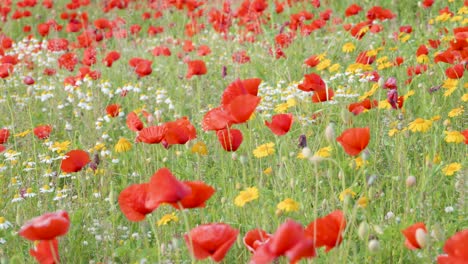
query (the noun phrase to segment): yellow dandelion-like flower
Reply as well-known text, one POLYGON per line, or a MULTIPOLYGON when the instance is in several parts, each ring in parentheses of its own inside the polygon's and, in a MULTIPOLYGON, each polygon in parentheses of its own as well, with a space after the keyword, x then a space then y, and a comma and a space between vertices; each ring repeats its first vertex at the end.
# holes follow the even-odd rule
POLYGON ((277 209, 279 210, 287 212, 294 212, 299 210, 300 206, 300 204, 294 200, 290 198, 287 198, 279 203, 278 202, 277 209))
POLYGON ((383 64, 387 62, 388 62, 388 56, 385 56, 378 58, 376 61, 377 64, 383 64))
POLYGON ((242 191, 241 191, 234 201, 235 205, 239 207, 243 207, 246 203, 250 202, 259 198, 259 193, 257 188, 255 187, 250 187, 242 191))
POLYGON ((121 137, 117 143, 114 148, 115 152, 119 153, 121 152, 125 152, 129 151, 132 147, 132 144, 125 138, 121 137))
POLYGON ((50 148, 49 149, 58 153, 64 152, 68 150, 68 149, 71 144, 71 142, 69 141, 63 141, 61 142, 54 142, 50 148))
POLYGON ((455 89, 458 85, 459 81, 457 79, 453 79, 447 78, 449 79, 446 79, 442 85, 443 88, 451 90, 451 89, 455 89))
POLYGON ((462 115, 464 111, 464 107, 462 106, 460 106, 460 107, 452 109, 448 114, 449 117, 456 117, 462 115))
POLYGON ((448 143, 461 143, 465 141, 465 136, 464 138, 463 134, 458 131, 444 131, 445 135, 446 133, 445 141, 448 143))
POLYGON ((299 152, 297 156, 295 157, 298 159, 305 159, 308 157, 304 156, 305 155, 301 152, 303 151, 299 152))
POLYGON ((447 97, 451 95, 457 88, 458 87, 452 87, 454 88, 450 88, 445 91, 443 95, 445 96, 443 97, 447 97))
POLYGON ((324 158, 330 157, 331 155, 332 147, 330 146, 326 146, 328 147, 324 147, 318 150, 314 155, 317 156, 324 158))
POLYGON ((461 15, 468 14, 468 6, 464 6, 460 8, 457 12, 458 15, 461 15))
POLYGON ((436 17, 435 20, 437 22, 444 22, 450 19, 451 17, 452 16, 448 13, 442 13, 442 14, 436 17))
POLYGON ((270 167, 267 168, 262 172, 267 175, 271 175, 273 171, 274 170, 270 167))
POLYGON ((425 64, 429 63, 430 60, 428 56, 424 54, 420 55, 417 58, 417 62, 421 64, 425 64))
POLYGON ((461 164, 456 162, 449 164, 442 169, 442 172, 447 176, 452 176, 462 168, 461 164))
POLYGON ((204 156, 205 156, 209 153, 208 152, 206 144, 200 141, 199 141, 193 145, 191 149, 191 152, 194 153, 204 156))
POLYGON ((380 70, 381 70, 393 67, 394 66, 393 63, 389 62, 384 62, 386 63, 378 64, 378 65, 377 69, 380 70))
POLYGON ((327 53, 325 52, 326 53, 322 53, 317 55, 317 59, 320 61, 324 60, 326 57, 327 53))
POLYGON ((390 109, 392 108, 390 104, 387 100, 381 100, 383 101, 379 101, 378 108, 381 109, 390 109))
POLYGON ((25 130, 25 131, 15 134, 14 137, 19 137, 21 138, 26 136, 31 133, 31 130, 25 130))
POLYGON ((330 73, 337 72, 340 68, 341 66, 337 63, 336 63, 332 65, 328 68, 328 70, 330 73))
POLYGON ((367 160, 366 162, 362 157, 358 157, 354 159, 351 162, 351 167, 354 167, 356 170, 362 167, 367 164, 367 160))
POLYGON ((456 22, 464 20, 463 19, 463 17, 461 16, 455 16, 451 18, 450 21, 451 22, 456 22))
POLYGON ((420 118, 418 118, 409 124, 408 130, 409 129, 413 132, 426 132, 430 129, 432 125, 432 121, 431 120, 427 120, 420 118))
POLYGON ((465 94, 461 97, 461 100, 464 102, 468 102, 468 93, 467 93, 465 94))
POLYGON ((94 146, 93 150, 97 152, 103 150, 107 149, 105 148, 105 144, 103 143, 98 143, 94 146))
POLYGON ((158 226, 166 225, 171 222, 178 222, 179 220, 177 216, 176 216, 174 212, 170 214, 167 214, 161 217, 162 218, 157 221, 157 226, 160 227, 158 226))
POLYGON ((284 113, 288 110, 289 106, 288 103, 280 103, 282 104, 278 104, 275 108, 274 111, 277 113, 284 113))
POLYGON ((399 37, 400 42, 405 43, 411 38, 411 35, 406 33, 401 33, 400 32, 399 37))
POLYGON ((365 208, 366 208, 369 202, 369 199, 367 197, 363 196, 364 197, 360 197, 357 202, 358 207, 365 208))
POLYGON ((275 149, 274 148, 275 144, 272 142, 268 142, 270 143, 263 144, 259 146, 255 149, 253 151, 254 156, 257 158, 261 158, 266 157, 275 153, 275 149))
POLYGON ((287 103, 288 107, 288 108, 293 107, 297 105, 297 101, 293 98, 289 98, 291 99, 288 99, 286 103, 287 103))
POLYGON ((352 42, 347 42, 349 43, 345 43, 342 48, 342 52, 346 53, 350 53, 354 51, 356 47, 355 46, 352 42))
POLYGON ((388 133, 389 136, 392 137, 399 132, 399 130, 395 128, 391 129, 390 129, 388 133))
POLYGON ((404 99, 407 100, 407 99, 415 94, 415 91, 414 90, 410 90, 404 95, 404 99))
POLYGON ((325 59, 321 61, 320 62, 316 67, 317 70, 319 71, 323 70, 327 68, 331 65, 331 60, 329 59, 325 59))
POLYGON ((344 201, 345 197, 350 196, 352 198, 354 198, 356 195, 356 193, 349 188, 346 189, 340 193, 339 197, 340 201, 344 201))
POLYGON ((367 64, 356 63, 352 63, 354 64, 349 65, 346 71, 347 72, 355 73, 356 72, 360 70, 361 71, 370 71, 372 70, 372 66, 367 64))
POLYGON ((374 50, 370 50, 366 52, 366 56, 370 57, 375 56, 377 56, 380 49, 372 49, 374 50))

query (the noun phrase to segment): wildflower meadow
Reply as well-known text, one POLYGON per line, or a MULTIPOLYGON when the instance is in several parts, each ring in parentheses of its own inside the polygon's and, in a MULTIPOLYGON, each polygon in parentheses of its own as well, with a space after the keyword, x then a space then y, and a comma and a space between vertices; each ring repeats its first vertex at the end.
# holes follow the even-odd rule
POLYGON ((397 0, 393 1, 309 0, 0 0, 0 263, 246 263, 415 263, 468 264, 468 117, 466 113, 468 98, 468 0, 397 0))

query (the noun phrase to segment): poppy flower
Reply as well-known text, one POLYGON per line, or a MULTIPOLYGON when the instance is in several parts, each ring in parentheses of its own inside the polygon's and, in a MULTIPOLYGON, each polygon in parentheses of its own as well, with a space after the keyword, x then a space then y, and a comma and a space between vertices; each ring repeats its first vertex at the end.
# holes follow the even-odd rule
POLYGON ((169 169, 165 168, 161 168, 151 177, 148 188, 149 199, 145 205, 150 208, 155 208, 162 203, 178 203, 184 198, 191 194, 192 190, 189 186, 178 180, 174 176, 169 169))
POLYGON ((58 251, 58 241, 57 239, 54 239, 50 240, 42 240, 37 244, 35 248, 31 249, 30 250, 29 252, 31 256, 35 258, 39 264, 55 264, 55 260, 60 261, 58 251))
POLYGON ((333 212, 322 218, 319 218, 312 222, 308 225, 305 232, 308 237, 314 239, 316 248, 320 247, 325 246, 327 252, 337 246, 343 241, 342 234, 346 226, 346 220, 342 211, 337 210, 333 212))
POLYGON ((115 61, 116 61, 120 59, 120 53, 116 51, 110 51, 103 60, 103 64, 107 67, 111 67, 115 61))
POLYGON ((76 54, 72 52, 69 52, 62 55, 58 58, 58 64, 60 68, 63 68, 71 72, 75 70, 74 69, 76 65, 78 62, 78 58, 76 54))
POLYGON ((187 79, 191 79, 193 75, 203 75, 207 73, 207 68, 205 62, 201 60, 195 60, 191 61, 187 61, 188 69, 186 76, 187 79))
POLYGON ((135 112, 130 112, 127 116, 126 123, 129 129, 136 132, 142 130, 144 126, 143 122, 140 120, 135 112))
POLYGON ((354 156, 358 155, 363 150, 367 147, 370 139, 370 129, 367 127, 363 128, 351 128, 346 130, 338 137, 336 139, 342 146, 347 154, 354 156))
POLYGON ((197 137, 196 133, 196 129, 186 117, 183 117, 175 121, 165 123, 166 130, 163 141, 163 144, 167 144, 168 146, 176 144, 184 144, 191 140, 195 139, 197 137))
POLYGON ((0 64, 0 78, 6 78, 10 76, 14 71, 14 65, 9 63, 4 63, 0 64))
POLYGON ((238 79, 233 82, 227 86, 222 95, 221 105, 226 106, 234 99, 238 96, 240 95, 249 94, 256 96, 257 96, 258 92, 258 88, 262 80, 258 78, 252 78, 250 79, 246 79, 242 80, 238 79))
POLYGON ((211 186, 208 185, 201 181, 184 181, 183 183, 190 187, 191 193, 183 198, 177 203, 171 203, 171 207, 172 206, 177 209, 205 208, 206 204, 206 201, 215 193, 215 189, 211 186))
POLYGON ((6 150, 6 147, 4 145, 0 144, 0 153, 1 153, 6 150))
POLYGON ((165 125, 162 125, 158 126, 152 126, 144 128, 141 129, 138 134, 136 141, 138 142, 142 142, 148 144, 157 144, 161 142, 164 139, 167 129, 165 125))
POLYGON ((327 88, 329 89, 316 90, 312 96, 312 102, 315 103, 326 102, 324 101, 332 100, 334 96, 334 93, 332 89, 331 88, 327 88))
POLYGON ((198 48, 197 53, 200 56, 205 56, 210 54, 211 53, 211 49, 207 46, 206 45, 202 45, 198 48))
POLYGON ((239 233, 239 231, 224 223, 214 223, 212 224, 208 224, 200 225, 190 231, 189 233, 184 235, 185 242, 189 250, 197 260, 201 260, 210 257, 213 261, 218 262, 224 259, 225 256, 236 240, 239 233))
POLYGON ((237 129, 224 129, 222 130, 218 130, 216 134, 217 134, 218 139, 222 146, 226 151, 236 151, 239 147, 243 141, 243 137, 241 131, 237 129))
POLYGON ((207 131, 212 130, 216 130, 214 131, 226 129, 232 125, 233 121, 230 115, 221 107, 217 107, 210 110, 205 114, 203 119, 202 122, 202 126, 203 130, 207 131))
POLYGON ((460 133, 465 137, 465 139, 464 143, 467 144, 468 144, 468 129, 465 130, 460 133))
POLYGON ((320 62, 320 61, 317 55, 313 55, 311 56, 304 61, 304 65, 305 64, 308 66, 313 68, 313 67, 317 66, 320 62))
POLYGON ((226 107, 226 111, 231 117, 234 124, 240 124, 246 122, 254 112, 257 106, 260 102, 261 98, 257 96, 249 94, 245 94, 235 97, 226 107))
POLYGON ((351 4, 350 7, 349 5, 345 11, 345 16, 347 17, 357 15, 361 10, 362 12, 362 7, 358 6, 360 5, 355 4, 351 4))
POLYGON ((65 235, 69 231, 70 221, 69 216, 67 212, 62 210, 52 213, 47 213, 41 216, 32 219, 23 225, 19 231, 19 235, 27 239, 32 241, 41 240, 51 240, 56 238, 56 237, 65 235))
POLYGON ((272 117, 272 121, 271 122, 265 121, 265 124, 274 134, 279 136, 284 135, 289 132, 293 122, 293 115, 291 114, 277 114, 272 117))
POLYGON ((149 198, 149 183, 144 183, 142 184, 135 184, 131 185, 126 188, 119 194, 118 201, 120 208, 122 212, 129 221, 142 221, 146 215, 154 211, 159 205, 150 205, 149 198))
POLYGON ((61 165, 61 170, 66 173, 78 172, 79 171, 85 167, 90 161, 90 157, 89 157, 88 153, 82 150, 72 150, 65 154, 66 158, 62 160, 61 165))
POLYGON ((244 50, 240 50, 242 51, 238 51, 234 53, 233 52, 232 58, 233 62, 240 64, 244 64, 250 62, 251 60, 246 51, 244 50))
POLYGON ((141 60, 135 67, 135 72, 140 78, 151 74, 152 72, 152 61, 146 60, 141 60))
POLYGON ((171 54, 171 52, 169 48, 165 46, 157 46, 159 47, 155 47, 152 51, 152 54, 155 56, 170 56, 171 54))
POLYGON ((35 80, 30 76, 25 76, 23 79, 23 83, 27 85, 31 85, 35 83, 35 80))
POLYGON ((268 242, 272 235, 261 229, 254 229, 249 231, 248 231, 243 238, 243 243, 247 248, 250 252, 254 253, 258 247, 262 246, 263 245, 268 242))
POLYGON ((402 232, 406 239, 405 240, 405 245, 407 248, 412 250, 419 249, 423 248, 425 245, 425 236, 423 240, 420 235, 422 232, 424 236, 427 232, 425 224, 421 222, 411 225, 410 226, 403 230, 402 231, 402 232))
POLYGON ((33 131, 36 137, 40 139, 47 139, 49 136, 52 130, 52 127, 49 125, 41 125, 43 126, 39 126, 35 127, 33 131))
POLYGON ((468 263, 468 252, 466 249, 466 245, 468 245, 468 228, 457 233, 451 237, 446 241, 443 249, 446 254, 438 256, 437 260, 439 264, 464 264, 468 263))
POLYGON ((309 74, 304 75, 304 81, 298 85, 299 89, 306 92, 323 90, 327 87, 325 83, 320 76, 320 75, 313 73, 309 74))
POLYGON ((465 68, 463 64, 458 64, 446 69, 445 73, 448 78, 455 79, 459 79, 463 77, 464 72, 465 68))
POLYGON ((121 108, 119 104, 111 104, 106 107, 106 111, 107 115, 109 115, 111 117, 116 117, 118 116, 120 112, 120 108, 121 108))
POLYGON ((4 129, 0 129, 0 144, 2 144, 6 143, 9 137, 10 133, 8 129, 6 128, 2 128, 4 129))
POLYGON ((350 104, 348 107, 349 112, 351 112, 355 115, 357 115, 361 113, 365 110, 368 110, 377 106, 378 106, 378 102, 375 100, 371 101, 370 99, 366 99, 360 102, 350 104))

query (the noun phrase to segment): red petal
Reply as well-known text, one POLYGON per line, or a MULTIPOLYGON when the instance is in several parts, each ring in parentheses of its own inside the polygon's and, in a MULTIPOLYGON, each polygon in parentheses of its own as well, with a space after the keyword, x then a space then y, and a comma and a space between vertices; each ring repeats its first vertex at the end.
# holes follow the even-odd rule
POLYGON ((61 170, 66 173, 78 172, 90 162, 90 158, 87 152, 86 152, 82 150, 72 150, 65 154, 66 158, 62 160, 61 165, 61 170))
POLYGON ((157 171, 152 177, 149 184, 149 199, 146 204, 147 207, 151 208, 159 206, 159 204, 164 203, 176 203, 180 201, 184 198, 191 194, 191 188, 187 185, 177 180, 172 174, 170 170, 166 168, 162 168, 157 171))

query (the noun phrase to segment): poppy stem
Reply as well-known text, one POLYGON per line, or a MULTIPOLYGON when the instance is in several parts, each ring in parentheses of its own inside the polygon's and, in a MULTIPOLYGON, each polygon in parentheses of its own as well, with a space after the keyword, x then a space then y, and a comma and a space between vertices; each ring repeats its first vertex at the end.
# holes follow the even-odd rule
MULTIPOLYGON (((162 251, 161 249, 161 245, 159 239, 159 237, 157 231, 155 227, 156 224, 154 220, 153 222, 153 217, 151 216, 147 218, 151 229, 154 235, 155 239, 156 246, 159 247, 159 250, 162 251)), ((160 263, 162 262, 161 255, 164 252, 158 252, 161 254, 158 254, 158 263, 160 263)))
POLYGON ((49 244, 52 256, 53 259, 55 264, 59 264, 60 262, 58 258, 58 252, 55 252, 54 246, 53 244, 53 240, 49 240, 48 242, 49 244))
MULTIPOLYGON (((193 249, 193 243, 192 238, 190 235, 190 229, 188 219, 186 213, 186 209, 182 209, 184 208, 181 202, 177 202, 177 203, 180 208, 182 208, 181 210, 185 226, 187 234, 189 238, 190 248, 193 249)), ((191 256, 192 264, 195 264, 196 262, 195 258, 193 254, 191 254, 191 256)))

